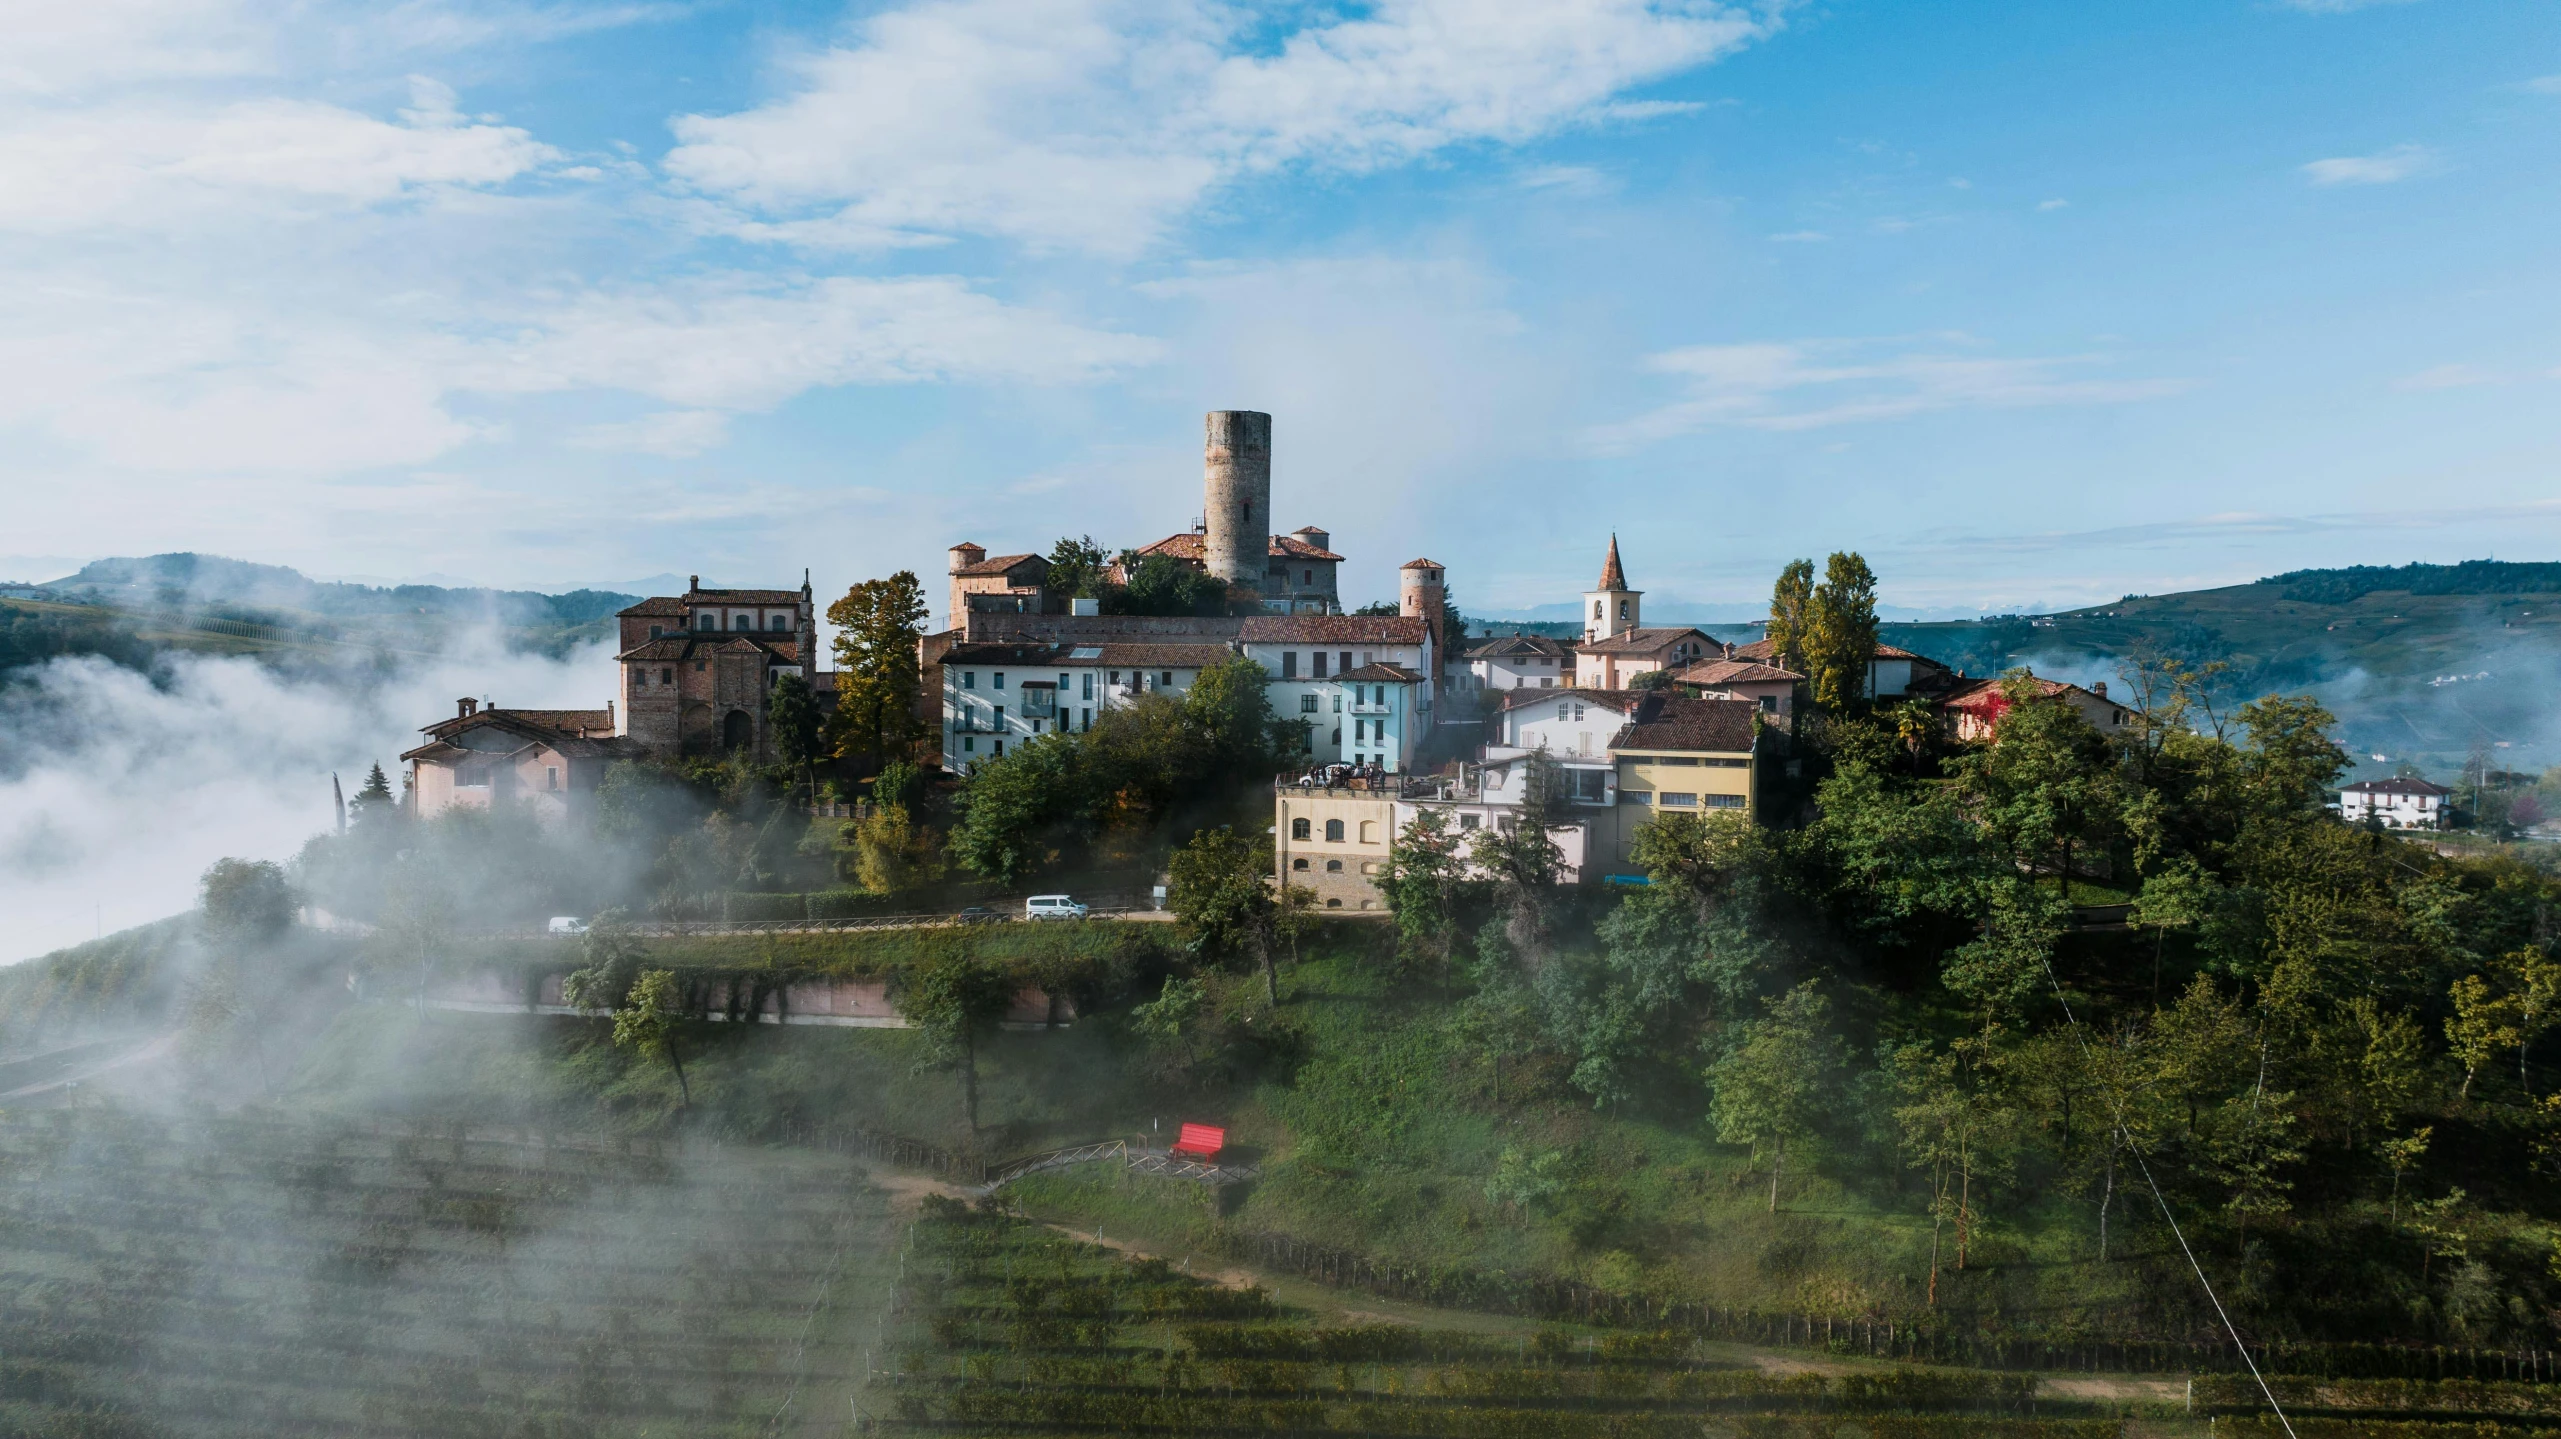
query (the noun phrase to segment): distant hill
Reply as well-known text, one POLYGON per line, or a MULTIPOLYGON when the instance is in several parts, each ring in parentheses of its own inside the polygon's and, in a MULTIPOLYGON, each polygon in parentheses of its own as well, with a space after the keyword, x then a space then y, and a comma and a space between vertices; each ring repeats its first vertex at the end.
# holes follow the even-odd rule
POLYGON ((2340 716, 2342 739, 2357 753, 2362 777, 2390 774, 2407 762, 2443 782, 2477 749, 2496 769, 2538 769, 2561 762, 2561 728, 2553 698, 2561 678, 2561 564, 2480 561, 2457 564, 2299 570, 2240 586, 2140 597, 2055 614, 1947 624, 1886 625, 1887 640, 1981 675, 2024 664, 2057 678, 2111 680, 2129 657, 2148 651, 2231 666, 2223 688, 2233 702, 2273 692, 2312 692, 2340 716))
POLYGON ((167 651, 250 654, 281 663, 344 662, 350 650, 378 658, 441 649, 469 630, 486 630, 510 648, 556 654, 611 633, 613 615, 641 597, 586 588, 561 594, 423 585, 381 586, 315 581, 289 568, 188 552, 94 561, 70 576, 0 596, 0 672, 61 655, 97 654, 138 668, 167 651))

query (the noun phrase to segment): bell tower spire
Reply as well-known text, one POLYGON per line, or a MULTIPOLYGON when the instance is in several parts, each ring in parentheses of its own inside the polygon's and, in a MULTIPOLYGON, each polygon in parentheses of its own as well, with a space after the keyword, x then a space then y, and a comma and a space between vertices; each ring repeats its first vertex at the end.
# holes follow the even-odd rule
POLYGON ((1623 634, 1638 628, 1641 623, 1641 592, 1628 587, 1616 539, 1612 534, 1598 586, 1585 594, 1585 642, 1589 643, 1623 634))

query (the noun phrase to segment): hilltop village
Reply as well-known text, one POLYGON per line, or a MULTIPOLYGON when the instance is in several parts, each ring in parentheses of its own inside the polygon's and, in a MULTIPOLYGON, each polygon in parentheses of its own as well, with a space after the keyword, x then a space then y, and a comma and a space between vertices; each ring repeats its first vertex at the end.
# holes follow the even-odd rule
MULTIPOLYGON (((1206 416, 1202 516, 1191 528, 1109 556, 1089 542, 1054 553, 992 553, 973 541, 949 546, 940 614, 912 625, 913 752, 886 755, 956 779, 1050 734, 1091 732, 1099 716, 1148 694, 1186 695, 1205 673, 1240 658, 1258 666, 1272 710, 1297 733, 1296 752, 1273 788, 1274 880, 1311 889, 1325 909, 1378 910, 1389 840, 1429 812, 1459 835, 1511 826, 1539 766, 1560 804, 1546 820, 1568 884, 1631 873, 1637 833, 1661 813, 1731 812, 1758 822, 1798 770, 1792 737, 1810 679, 1778 641, 1729 642, 1691 625, 1650 625, 1614 535, 1581 602, 1580 638, 1468 633, 1442 561, 1422 556, 1400 564, 1397 601, 1345 611, 1334 532, 1314 523, 1278 532, 1271 480, 1272 417, 1255 411, 1215 411, 1206 416)), ((512 801, 564 816, 591 798, 612 763, 737 754, 763 765, 792 760, 784 713, 799 705, 822 727, 835 712, 854 672, 820 667, 817 600, 806 572, 797 588, 703 588, 644 600, 619 612, 618 695, 593 710, 519 710, 465 697, 402 757, 411 815, 512 801)), ((1855 698, 1906 705, 1954 742, 1984 741, 2020 693, 2017 681, 1969 676, 1925 655, 1871 641, 1855 698)), ((2447 791, 2417 779, 2351 785, 2341 805, 2390 828, 2439 828, 2447 791)), ((2069 705, 2101 735, 2121 735, 2136 718, 2128 697, 2048 679, 2030 679, 2033 694, 2069 705)))

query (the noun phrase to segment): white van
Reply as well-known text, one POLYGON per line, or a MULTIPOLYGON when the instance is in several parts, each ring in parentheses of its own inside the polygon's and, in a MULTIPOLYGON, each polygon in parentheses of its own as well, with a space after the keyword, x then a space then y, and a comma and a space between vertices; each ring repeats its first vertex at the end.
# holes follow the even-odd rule
POLYGON ((1061 919, 1081 919, 1087 917, 1088 907, 1072 900, 1070 896, 1063 894, 1031 896, 1025 901, 1025 919, 1030 920, 1061 919))
POLYGON ((587 921, 576 917, 562 916, 550 917, 548 924, 548 933, 557 936, 570 936, 587 934, 590 927, 587 921))

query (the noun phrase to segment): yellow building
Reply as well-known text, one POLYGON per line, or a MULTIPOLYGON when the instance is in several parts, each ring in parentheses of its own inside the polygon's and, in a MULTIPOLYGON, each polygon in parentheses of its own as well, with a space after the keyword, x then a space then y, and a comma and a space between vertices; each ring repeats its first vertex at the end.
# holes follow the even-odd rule
POLYGON ((1659 814, 1730 812, 1757 820, 1760 731, 1754 702, 1738 699, 1649 698, 1612 740, 1617 802, 1610 814, 1612 834, 1591 847, 1606 873, 1633 873, 1632 856, 1637 832, 1659 814))
POLYGON ((1319 909, 1381 912, 1387 907, 1377 885, 1395 831, 1395 790, 1372 791, 1305 785, 1283 780, 1275 786, 1274 852, 1277 881, 1313 891, 1319 909))

